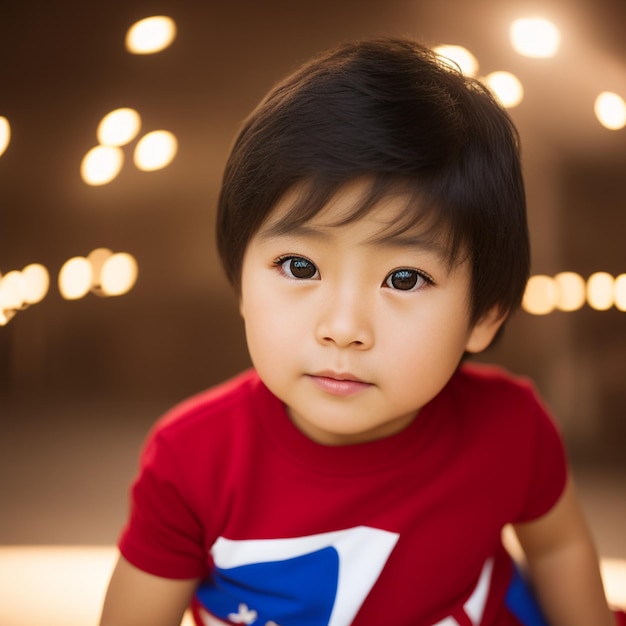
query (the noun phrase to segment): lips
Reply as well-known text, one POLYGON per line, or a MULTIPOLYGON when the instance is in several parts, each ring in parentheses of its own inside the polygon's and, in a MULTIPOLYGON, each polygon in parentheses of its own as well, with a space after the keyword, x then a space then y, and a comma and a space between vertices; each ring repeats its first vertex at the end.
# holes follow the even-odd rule
POLYGON ((313 375, 309 375, 310 380, 320 389, 328 394, 341 397, 345 397, 354 395, 364 391, 371 387, 372 385, 349 373, 340 373, 324 371, 313 375))

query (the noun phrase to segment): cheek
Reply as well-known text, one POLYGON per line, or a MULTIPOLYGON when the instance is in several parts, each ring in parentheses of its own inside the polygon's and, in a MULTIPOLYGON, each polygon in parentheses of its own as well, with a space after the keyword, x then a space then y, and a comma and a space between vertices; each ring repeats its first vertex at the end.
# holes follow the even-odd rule
POLYGON ((257 289, 247 291, 241 302, 240 310, 244 321, 248 349, 253 361, 257 367, 262 367, 262 363, 277 363, 284 359, 286 350, 297 348, 298 330, 292 316, 284 306, 276 298, 268 297, 267 292, 263 290, 257 289))
POLYGON ((444 308, 428 310, 420 310, 409 318, 379 327, 379 344, 385 346, 385 355, 402 377, 422 376, 426 379, 437 378, 440 371, 445 376, 450 374, 450 368, 454 368, 463 355, 467 338, 466 325, 459 315, 447 313, 444 308))

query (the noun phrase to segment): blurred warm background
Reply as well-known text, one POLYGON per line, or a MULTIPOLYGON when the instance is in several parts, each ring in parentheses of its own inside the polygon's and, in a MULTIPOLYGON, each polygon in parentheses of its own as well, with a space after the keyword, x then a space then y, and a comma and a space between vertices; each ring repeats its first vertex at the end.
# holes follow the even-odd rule
MULTIPOLYGON (((229 146, 242 120, 275 81, 316 52, 344 40, 379 35, 408 35, 431 45, 464 47, 469 66, 450 48, 441 51, 490 84, 508 108, 522 135, 534 261, 524 309, 513 318, 501 343, 483 357, 534 379, 561 426, 602 557, 619 571, 619 559, 626 560, 626 192, 626 4, 621 0, 471 0, 318 0, 314 2, 235 0, 113 0, 106 2, 5 2, 0 10, 0 547, 0 623, 7 626, 36 623, 2 608, 19 601, 20 580, 40 586, 60 576, 50 554, 66 563, 71 580, 89 581, 76 546, 95 546, 90 563, 100 563, 89 615, 97 614, 103 575, 126 510, 126 490, 135 470, 139 446, 150 424, 173 403, 249 365, 235 300, 222 275, 215 250, 213 221, 221 176, 229 146)), ((626 593, 626 583, 613 579, 612 594, 626 593)), ((69 604, 59 624, 80 612, 69 604)), ((57 623, 50 607, 45 623, 57 623)))

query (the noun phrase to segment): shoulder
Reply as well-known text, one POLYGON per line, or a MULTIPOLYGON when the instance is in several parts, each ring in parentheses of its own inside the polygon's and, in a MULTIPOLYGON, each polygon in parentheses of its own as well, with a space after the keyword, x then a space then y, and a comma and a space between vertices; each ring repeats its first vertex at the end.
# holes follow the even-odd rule
MULTIPOLYGON (((162 549, 161 539, 168 536, 173 547, 187 542, 189 553, 195 553, 205 531, 215 535, 221 517, 215 512, 224 510, 235 487, 241 484, 239 477, 243 453, 258 436, 256 412, 274 398, 251 369, 228 381, 181 402, 156 422, 145 440, 139 460, 139 470, 131 491, 133 505, 132 524, 134 540, 140 543, 157 528, 158 552, 162 549), (212 496, 207 499, 207 488, 212 496)), ((135 554, 131 562, 141 562, 142 554, 135 554)))
POLYGON ((496 486, 495 493, 508 493, 513 503, 509 520, 522 521, 537 518, 553 507, 564 487, 567 474, 567 459, 559 427, 528 379, 514 375, 499 367, 471 364, 464 364, 451 380, 447 392, 454 407, 463 407, 458 411, 456 427, 462 432, 464 444, 480 457, 488 459, 491 473, 489 480, 496 486))
POLYGON ((185 427, 215 416, 220 416, 226 413, 233 413, 245 411, 252 399, 261 392, 262 384, 255 370, 250 369, 216 386, 203 391, 180 402, 171 409, 156 423, 156 427, 162 431, 174 430, 185 427))
POLYGON ((213 485, 213 505, 237 480, 238 464, 232 460, 245 458, 245 453, 260 436, 258 412, 274 406, 275 399, 260 380, 255 371, 249 370, 219 385, 189 398, 174 407, 153 425, 143 445, 139 465, 139 485, 157 485, 150 491, 164 493, 164 484, 175 490, 195 510, 203 510, 203 501, 201 495, 205 493, 207 480, 211 480, 213 485))
POLYGON ((539 399, 532 382, 526 377, 514 375, 503 368, 498 366, 473 363, 466 363, 461 366, 450 381, 448 392, 455 396, 464 396, 476 402, 482 407, 496 406, 511 403, 514 409, 521 402, 523 407, 539 403, 539 399))
POLYGON ((495 436, 517 441, 520 445, 525 439, 528 443, 538 436, 542 436, 545 431, 557 431, 558 427, 544 401, 537 393, 533 384, 528 378, 515 375, 498 366, 467 363, 461 366, 443 391, 447 406, 458 416, 458 420, 465 423, 469 431, 479 434, 491 433, 495 436))
POLYGON ((253 419, 254 413, 263 406, 273 402, 273 397, 260 380, 256 372, 250 369, 216 386, 190 397, 172 408, 155 423, 148 436, 148 442, 156 441, 177 447, 184 446, 187 450, 201 443, 205 445, 213 441, 223 439, 228 433, 246 428, 253 419))

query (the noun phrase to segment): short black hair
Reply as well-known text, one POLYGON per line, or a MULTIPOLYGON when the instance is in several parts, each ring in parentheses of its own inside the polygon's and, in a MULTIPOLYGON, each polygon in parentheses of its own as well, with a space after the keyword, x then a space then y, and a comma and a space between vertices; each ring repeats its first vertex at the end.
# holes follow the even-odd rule
POLYGON ((362 177, 371 181, 370 192, 352 217, 356 218, 370 210, 381 197, 400 191, 408 195, 406 218, 398 228, 407 229, 424 219, 438 234, 445 234, 450 263, 469 258, 471 270, 470 321, 474 323, 496 306, 505 316, 520 304, 529 273, 530 259, 524 185, 521 170, 518 133, 509 116, 486 87, 458 71, 425 46, 408 39, 386 38, 347 43, 314 58, 273 88, 249 116, 236 139, 225 168, 218 208, 217 226, 218 248, 228 279, 239 290, 243 259, 248 242, 284 195, 298 184, 304 189, 288 217, 299 224, 313 218, 343 185, 362 177))

